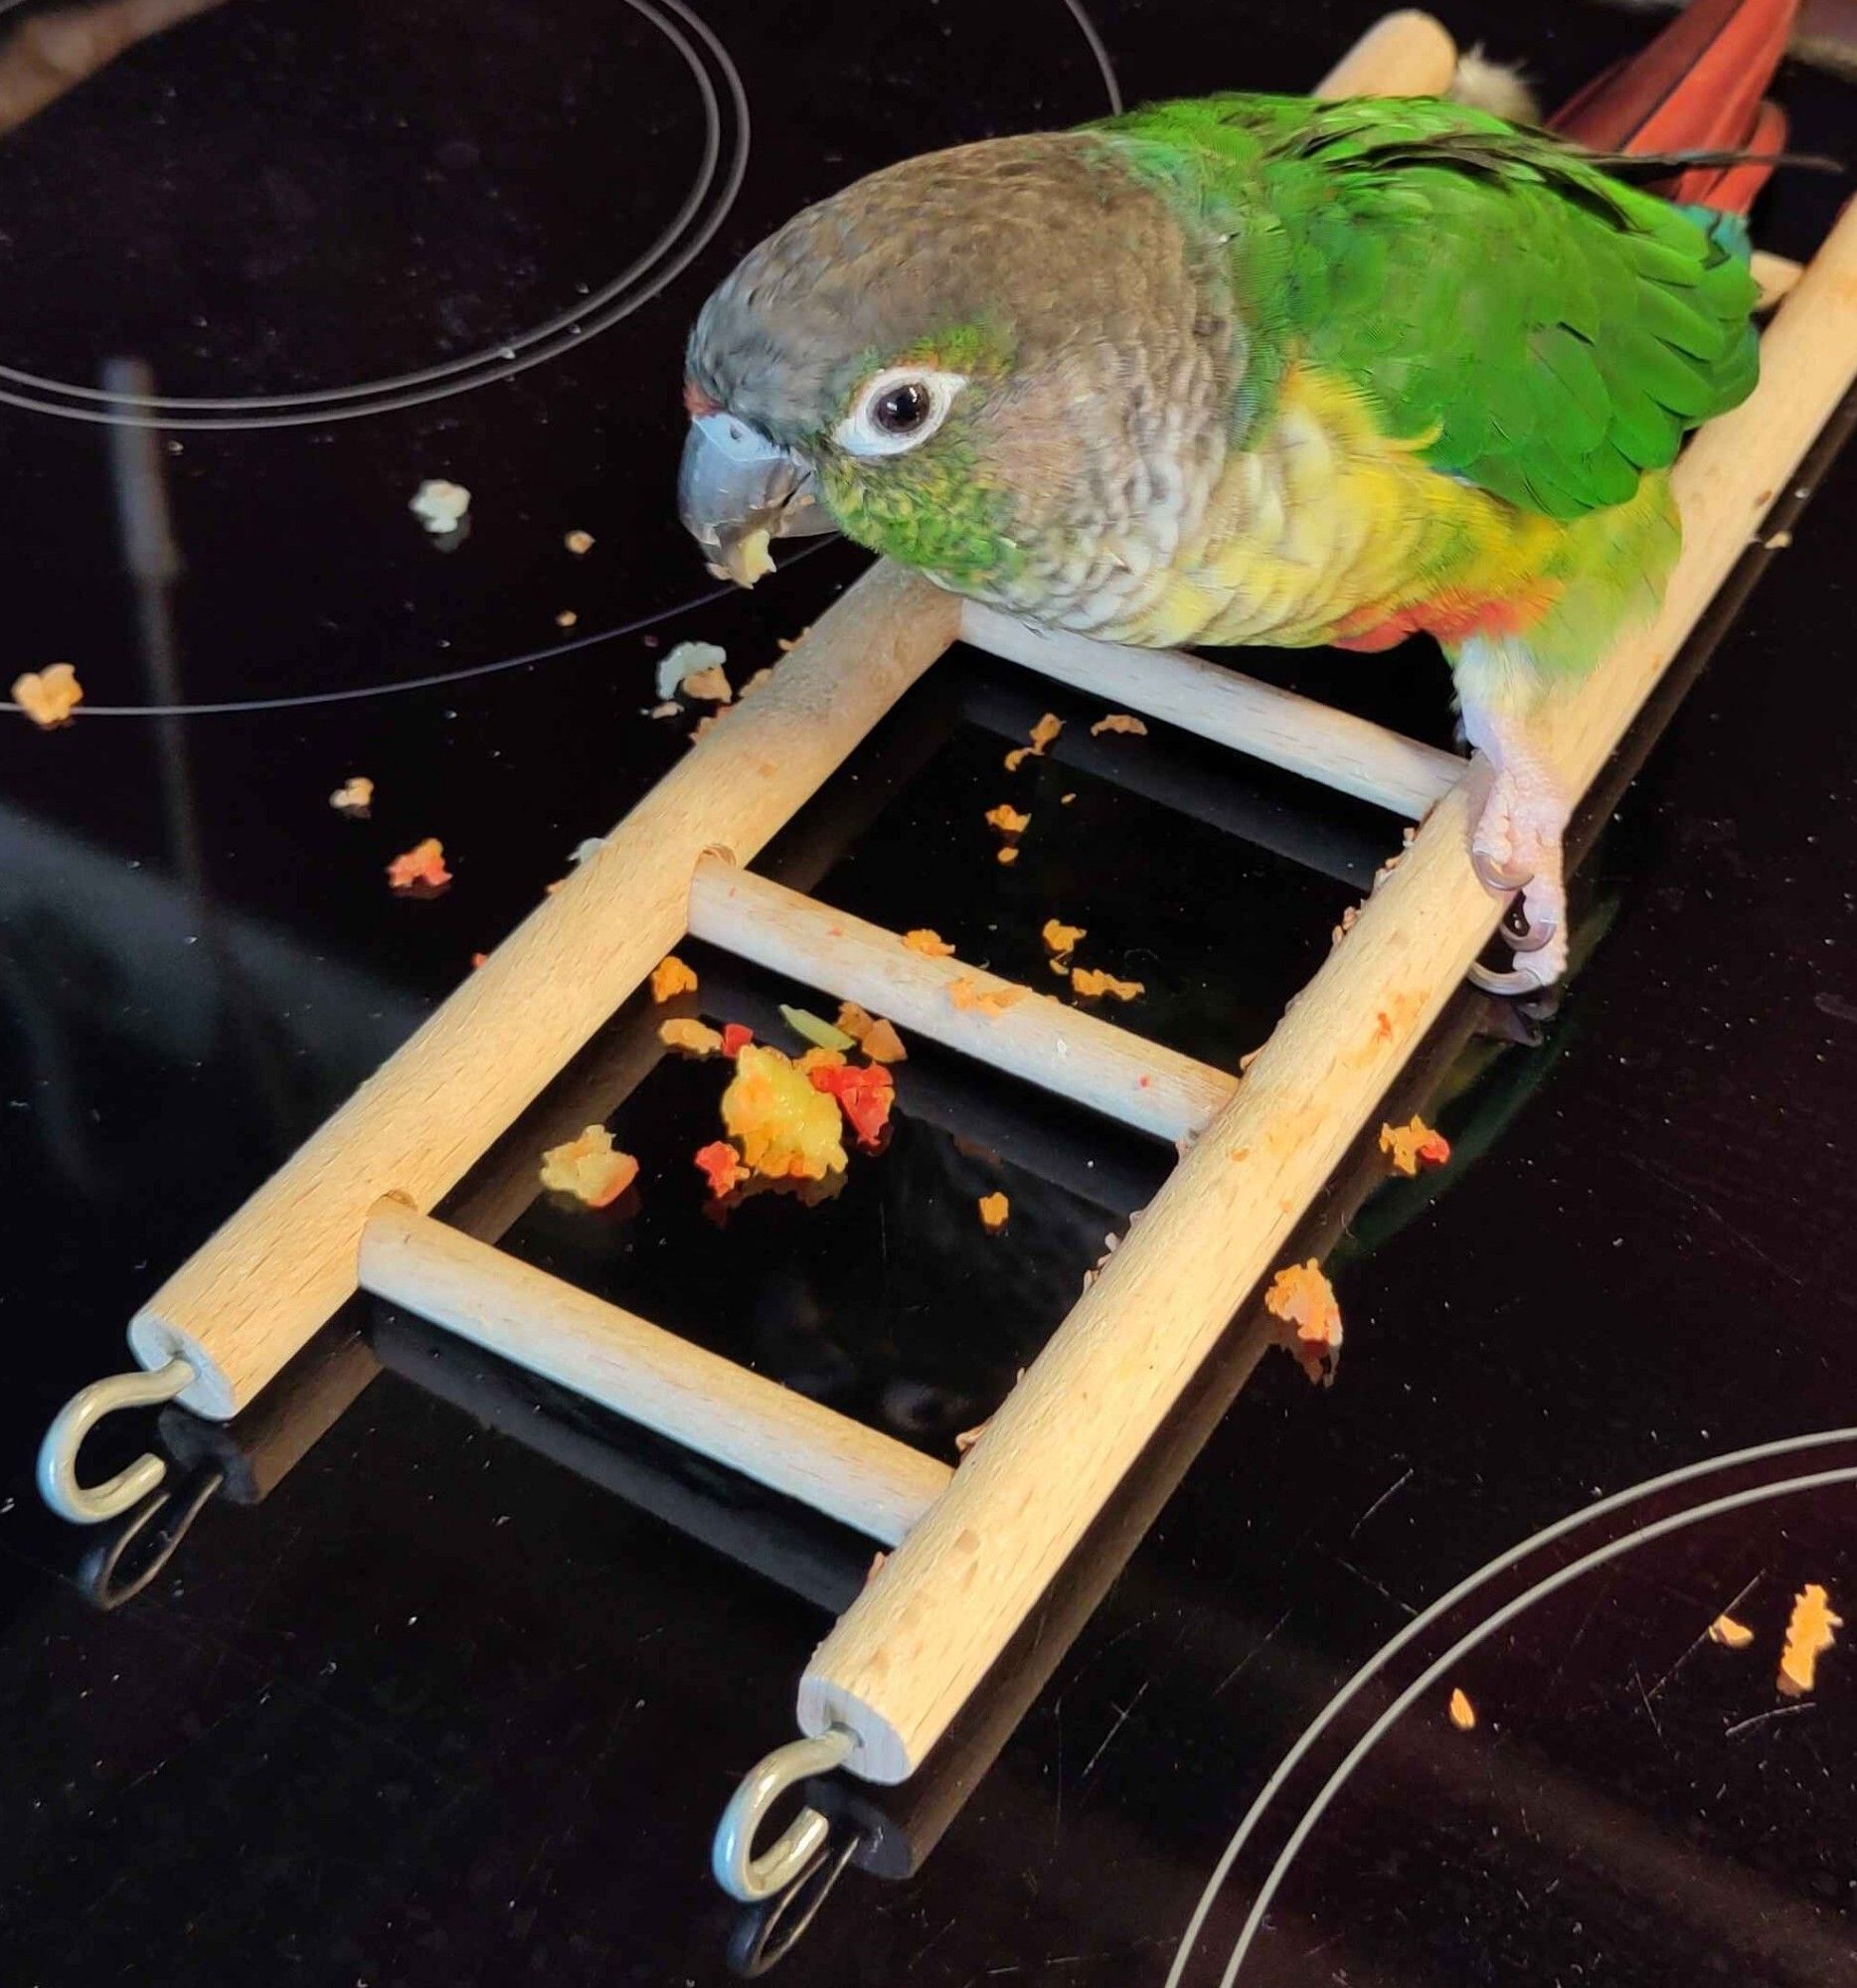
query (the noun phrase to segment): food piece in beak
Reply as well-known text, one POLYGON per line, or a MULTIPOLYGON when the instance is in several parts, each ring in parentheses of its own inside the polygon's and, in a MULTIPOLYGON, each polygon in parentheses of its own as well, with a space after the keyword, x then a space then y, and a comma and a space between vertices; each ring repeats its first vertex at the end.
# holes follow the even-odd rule
POLYGON ((680 468, 678 494, 681 520, 708 556, 711 570, 748 587, 773 569, 768 547, 772 538, 819 534, 836 528, 818 500, 810 467, 791 452, 776 445, 747 423, 720 410, 701 414, 692 420, 680 468))

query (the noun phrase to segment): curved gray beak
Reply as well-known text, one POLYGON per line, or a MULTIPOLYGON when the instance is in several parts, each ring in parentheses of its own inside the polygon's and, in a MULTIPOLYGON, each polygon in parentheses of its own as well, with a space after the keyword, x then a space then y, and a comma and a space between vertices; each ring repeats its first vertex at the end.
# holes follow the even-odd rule
POLYGON ((790 452, 771 443, 756 429, 722 411, 693 418, 678 474, 679 517, 704 550, 712 571, 747 587, 773 569, 767 546, 772 538, 827 533, 837 528, 817 497, 811 470, 790 452))

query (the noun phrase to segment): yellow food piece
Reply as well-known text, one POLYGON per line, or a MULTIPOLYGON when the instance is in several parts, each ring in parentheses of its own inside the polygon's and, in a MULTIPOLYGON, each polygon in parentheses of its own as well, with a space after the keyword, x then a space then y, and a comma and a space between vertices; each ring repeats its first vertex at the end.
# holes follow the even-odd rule
POLYGON ((723 1048, 721 1034, 695 1018, 668 1018, 659 1026, 660 1039, 667 1047, 704 1057, 717 1053, 723 1048))
POLYGON ((1447 1709, 1450 1722, 1458 1731, 1468 1732, 1476 1725, 1476 1715, 1473 1705, 1461 1688, 1452 1688, 1447 1709))
POLYGON ((1092 736, 1102 736, 1108 734, 1121 734, 1133 736, 1146 736, 1148 729, 1143 721, 1130 715, 1117 713, 1105 716, 1090 728, 1092 736))
POLYGON ((770 554, 770 533, 764 529, 758 529, 741 541, 742 559, 742 577, 745 583, 751 586, 776 570, 770 554))
POLYGON ((667 955, 653 970, 649 980, 653 1002, 662 1003, 684 993, 696 992, 699 985, 698 976, 689 966, 675 955, 667 955))
POLYGON ((953 955, 955 948, 930 928, 916 928, 903 933, 902 943, 907 947, 927 957, 947 957, 953 955))
POLYGON ((1029 756, 1043 756, 1049 746, 1062 733, 1064 723, 1053 714, 1047 713, 1033 726, 1029 746, 1015 749, 1006 755, 1004 763, 1007 771, 1016 771, 1029 756))
POLYGON ((1010 1213, 1010 1200, 1003 1192, 993 1192, 980 1198, 977 1205, 980 1218, 987 1232, 997 1234, 1006 1226, 1010 1213))
POLYGON ((1286 1266, 1278 1271, 1265 1295, 1266 1308, 1272 1316, 1295 1326, 1298 1340, 1338 1350, 1343 1338, 1342 1320, 1333 1290, 1314 1257, 1303 1264, 1286 1266))
POLYGON ((571 1195, 589 1207, 604 1208, 620 1197, 634 1181, 638 1172, 637 1159, 614 1149, 610 1132, 601 1124, 589 1125, 578 1138, 545 1151, 539 1176, 544 1189, 571 1195))
POLYGON ((1031 818, 1029 813, 1014 808, 1008 803, 1002 803, 987 811, 985 818, 988 824, 1003 833, 1012 834, 1022 833, 1029 825, 1031 818))
POLYGON ((1046 921, 1041 934, 1046 947, 1054 955, 1067 955, 1087 936, 1087 928, 1066 924, 1053 917, 1046 921))
POLYGON ((84 695, 72 664, 63 662, 50 665, 42 672, 29 672, 16 677, 11 686, 11 697, 30 720, 42 729, 52 729, 67 723, 84 695))
POLYGON ((1814 1690, 1817 1658, 1833 1646, 1836 1630, 1843 1626, 1843 1619, 1830 1610, 1827 1591, 1820 1583, 1806 1583, 1795 1597, 1787 1628, 1776 1683, 1779 1693, 1793 1698, 1814 1690))
POLYGON ((1119 979, 1101 970, 1082 968, 1075 968, 1071 975, 1071 983, 1075 992, 1086 998, 1097 998, 1107 995, 1124 1002, 1130 1001, 1145 992, 1144 983, 1119 979))
POLYGON ((593 536, 584 530, 577 529, 569 531, 565 536, 564 543, 569 552, 577 556, 583 556, 592 548, 594 541, 593 536))
POLYGON ((1009 845, 999 849, 996 854, 996 861, 1003 866, 1010 866, 1019 860, 1020 852, 1017 846, 1009 845))
POLYGON ((820 1179, 843 1172, 848 1161, 840 1138, 841 1115, 835 1099, 811 1086, 805 1069, 775 1050, 749 1044, 738 1054, 736 1075, 722 1098, 723 1125, 740 1146, 749 1169, 768 1179, 820 1179))
POLYGON ((564 629, 571 628, 577 624, 579 618, 577 610, 565 609, 557 613, 555 617, 556 625, 564 629))
POLYGON ((1737 1650, 1745 1648, 1754 1640, 1754 1630, 1725 1613, 1718 1616, 1710 1625, 1708 1635, 1711 1641, 1728 1648, 1737 1650))
POLYGON ((370 777, 356 775, 349 778, 329 795, 329 805, 338 812, 354 815, 366 815, 371 806, 376 784, 370 777))

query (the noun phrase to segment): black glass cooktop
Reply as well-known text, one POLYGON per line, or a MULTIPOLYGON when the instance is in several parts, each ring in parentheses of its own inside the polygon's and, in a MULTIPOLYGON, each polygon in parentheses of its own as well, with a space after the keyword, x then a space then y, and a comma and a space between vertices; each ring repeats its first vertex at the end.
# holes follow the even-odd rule
MULTIPOLYGON (((683 332, 709 284, 792 207, 904 152, 1214 85, 1303 87, 1372 20, 1374 5, 935 0, 908 8, 623 0, 552 5, 118 0, 0 12, 0 539, 8 553, 8 672, 76 663, 86 716, 52 736, 0 713, 0 1317, 18 1374, 0 1408, 0 1980, 37 1988, 281 1979, 314 1988, 719 1983, 758 1966, 785 1932, 742 1916, 708 1879, 708 1835, 742 1771, 786 1737, 804 1658, 865 1577, 870 1548, 406 1317, 360 1308, 230 1430, 161 1415, 176 1496, 116 1561, 37 1506, 31 1449, 73 1389, 121 1365, 128 1313, 684 750, 689 726, 647 717, 670 643, 720 642, 737 677, 768 661, 859 571, 860 555, 825 544, 746 597, 710 582, 672 515, 683 332), (442 837, 456 882, 426 902, 391 897, 381 866, 423 835, 442 837), (408 508, 427 478, 469 488, 468 531, 435 540, 408 508), (351 773, 376 781, 371 818, 343 819, 326 797, 351 773)), ((780 1972, 824 1988, 1266 1988, 1746 1982, 1809 1988, 1857 1977, 1857 1681, 1847 1643, 1798 1700, 1773 1683, 1791 1596, 1814 1581, 1856 1622, 1857 757, 1848 671, 1850 464, 1823 450, 1684 675, 1696 677, 1581 870, 1573 984, 1547 1017, 1463 999, 1388 1109, 1424 1109, 1455 1143, 1449 1168, 1405 1184, 1357 1154, 1308 1220, 1349 1319, 1336 1386, 1234 1344, 929 1770, 904 1789, 822 1786, 848 1866, 780 1972), (1744 1651, 1708 1639, 1724 1610, 1754 1631, 1744 1651)), ((948 1055, 913 1048, 891 1145, 827 1200, 761 1196, 717 1220, 691 1180, 610 1221, 529 1202, 536 1127, 587 1107, 667 1180, 715 1107, 711 1067, 652 1062, 648 1014, 627 1009, 453 1200, 460 1224, 940 1457, 996 1405, 1174 1155, 948 1055), (979 1233, 974 1199, 1010 1194, 1009 1235, 979 1233)), ((1096 741, 1076 722, 1026 786, 1045 825, 1003 869, 977 817, 1002 797, 998 756, 1041 713, 1099 714, 1003 665, 958 653, 935 668, 765 859, 781 879, 879 922, 932 924, 1005 974, 1040 973, 1039 924, 1060 911, 1148 994, 1117 1021, 1223 1066, 1258 1045, 1399 834, 1393 821, 1168 733, 1096 741)), ((1570 3, 1527 25, 1486 0, 1443 10, 1459 41, 1526 58, 1550 102, 1645 38, 1642 14, 1570 3)), ((1441 667, 1417 647, 1382 658, 1246 656, 1245 666, 1441 743, 1450 736, 1441 667)), ((704 1014, 772 1030, 779 1002, 820 997, 692 947, 704 1014)), ((1850 129, 1850 86, 1799 63, 1781 77, 1799 148, 1835 151, 1850 129)), ((1808 253, 1844 188, 1791 176, 1760 212, 1764 245, 1808 253)), ((99 1473, 145 1443, 151 1418, 122 1417, 85 1455, 99 1473)))

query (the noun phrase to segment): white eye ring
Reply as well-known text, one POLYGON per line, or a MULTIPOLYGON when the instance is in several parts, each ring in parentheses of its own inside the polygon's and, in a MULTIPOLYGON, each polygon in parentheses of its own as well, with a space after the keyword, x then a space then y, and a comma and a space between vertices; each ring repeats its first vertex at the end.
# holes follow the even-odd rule
POLYGON ((864 458, 897 455, 916 447, 942 425, 960 389, 967 384, 967 377, 918 366, 888 369, 874 377, 861 392, 855 409, 834 429, 834 440, 850 453, 864 458), (904 433, 892 432, 879 425, 874 414, 879 404, 896 389, 911 385, 927 390, 930 404, 927 418, 918 426, 904 433))

